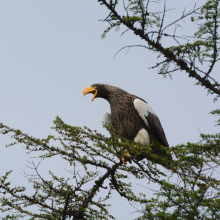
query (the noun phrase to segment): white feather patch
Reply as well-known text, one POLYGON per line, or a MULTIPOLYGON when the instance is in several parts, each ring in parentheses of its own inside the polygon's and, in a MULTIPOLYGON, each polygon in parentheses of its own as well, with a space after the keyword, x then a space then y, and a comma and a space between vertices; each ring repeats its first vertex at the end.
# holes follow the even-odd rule
POLYGON ((149 112, 155 115, 157 114, 155 112, 149 104, 139 99, 135 99, 134 101, 134 105, 140 116, 144 121, 147 126, 149 127, 149 125, 146 119, 147 115, 148 117, 149 112))
POLYGON ((106 113, 103 115, 103 119, 106 124, 112 124, 112 118, 110 113, 106 113))
POLYGON ((134 140, 135 143, 139 143, 138 142, 144 145, 148 145, 150 144, 150 140, 148 132, 144 129, 141 129, 135 137, 134 140))

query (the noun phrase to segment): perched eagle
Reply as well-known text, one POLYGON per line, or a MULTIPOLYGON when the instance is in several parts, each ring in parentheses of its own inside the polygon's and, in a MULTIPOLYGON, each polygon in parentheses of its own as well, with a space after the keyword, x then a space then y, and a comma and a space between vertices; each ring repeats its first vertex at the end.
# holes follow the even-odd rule
POLYGON ((97 83, 88 87, 83 90, 83 95, 90 93, 94 94, 92 100, 92 101, 96 98, 101 98, 105 99, 109 102, 111 110, 111 114, 105 113, 103 117, 104 118, 104 122, 111 123, 116 130, 121 132, 121 136, 132 141, 146 145, 153 144, 157 149, 161 144, 165 147, 169 146, 163 129, 159 119, 154 111, 148 103, 144 100, 121 89, 117 87, 106 84, 97 83))

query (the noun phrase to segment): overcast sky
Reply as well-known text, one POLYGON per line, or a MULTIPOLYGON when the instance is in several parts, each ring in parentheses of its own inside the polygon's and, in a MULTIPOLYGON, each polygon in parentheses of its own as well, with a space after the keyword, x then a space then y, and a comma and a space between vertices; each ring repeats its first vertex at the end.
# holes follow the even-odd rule
MULTIPOLYGON (((207 96, 207 92, 201 86, 194 86, 195 80, 188 77, 185 72, 178 72, 172 76, 172 80, 158 75, 156 69, 148 69, 157 62, 157 55, 140 48, 121 51, 113 61, 115 53, 123 46, 142 43, 137 36, 129 33, 121 37, 119 33, 113 31, 102 41, 101 34, 107 28, 107 24, 97 20, 105 18, 107 10, 94 0, 82 1, 34 0, 36 1, 20 0, 0 0, 0 27, 1 31, 0 42, 0 122, 29 134, 35 137, 44 138, 49 134, 54 133, 50 128, 54 119, 58 115, 67 123, 74 126, 85 126, 97 130, 101 133, 108 134, 102 127, 103 114, 110 111, 109 104, 104 99, 97 99, 91 102, 92 95, 84 97, 82 93, 83 89, 94 83, 105 83, 117 86, 144 99, 153 107, 160 119, 166 134, 170 146, 190 142, 198 142, 200 133, 215 133, 219 131, 214 125, 215 118, 208 112, 219 107, 219 103, 213 103, 213 96, 207 96)), ((0 172, 1 176, 10 169, 14 170, 10 180, 15 184, 25 184, 26 180, 21 174, 28 156, 20 145, 5 149, 5 145, 11 142, 10 136, 1 136, 0 172)), ((113 202, 112 214, 119 219, 134 219, 139 214, 127 215, 135 209, 118 197, 113 202)), ((167 0, 167 8, 176 8, 166 16, 167 22, 179 17, 186 5, 189 11, 195 2, 191 0, 167 0)), ((62 174, 65 163, 58 163, 48 160, 45 165, 48 169, 52 167, 62 174)), ((195 27, 186 24, 183 31, 188 35, 193 33, 195 27)), ((217 76, 217 66, 213 72, 217 76)), ((200 0, 199 4, 206 1, 200 0)))

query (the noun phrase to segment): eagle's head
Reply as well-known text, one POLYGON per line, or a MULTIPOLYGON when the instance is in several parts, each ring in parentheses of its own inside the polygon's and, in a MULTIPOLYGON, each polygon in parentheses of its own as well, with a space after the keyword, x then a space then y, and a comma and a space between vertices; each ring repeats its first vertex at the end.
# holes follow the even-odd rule
POLYGON ((96 84, 93 84, 89 87, 88 87, 83 90, 83 94, 84 96, 89 93, 90 93, 94 94, 92 100, 90 101, 92 101, 96 98, 103 98, 107 100, 109 100, 110 96, 117 94, 117 92, 123 91, 120 88, 106 84, 98 83, 94 83, 96 84))

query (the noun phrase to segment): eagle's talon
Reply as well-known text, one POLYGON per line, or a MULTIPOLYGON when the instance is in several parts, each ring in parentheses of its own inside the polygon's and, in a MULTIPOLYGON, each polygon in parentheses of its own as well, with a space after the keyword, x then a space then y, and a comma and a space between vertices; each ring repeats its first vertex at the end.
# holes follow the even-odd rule
POLYGON ((130 152, 126 152, 125 156, 122 157, 122 161, 124 165, 126 165, 126 161, 128 161, 130 164, 131 162, 130 156, 131 157, 129 153, 130 152))
POLYGON ((130 157, 130 156, 129 152, 126 152, 126 156, 129 157, 130 157))

